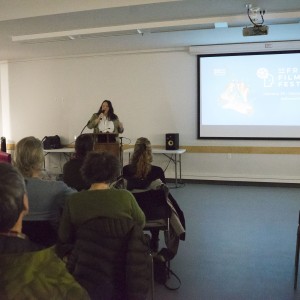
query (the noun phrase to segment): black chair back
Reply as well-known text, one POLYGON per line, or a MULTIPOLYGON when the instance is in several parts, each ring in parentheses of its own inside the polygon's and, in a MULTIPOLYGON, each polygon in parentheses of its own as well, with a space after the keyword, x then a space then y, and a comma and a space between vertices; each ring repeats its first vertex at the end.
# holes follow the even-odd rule
POLYGON ((165 192, 162 188, 157 190, 151 190, 140 192, 133 193, 134 196, 137 202, 143 211, 145 215, 147 221, 155 220, 160 219, 166 219, 170 218, 171 214, 171 210, 167 202, 165 192))

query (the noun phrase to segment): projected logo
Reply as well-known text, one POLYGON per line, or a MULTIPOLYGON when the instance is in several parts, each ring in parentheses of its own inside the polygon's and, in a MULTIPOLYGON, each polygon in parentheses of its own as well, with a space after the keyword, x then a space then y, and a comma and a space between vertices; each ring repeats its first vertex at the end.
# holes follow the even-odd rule
POLYGON ((269 88, 267 87, 272 87, 274 83, 274 76, 271 74, 269 72, 267 68, 259 68, 256 73, 257 77, 263 80, 263 83, 264 87, 269 88))
POLYGON ((251 104, 249 103, 248 99, 249 87, 242 81, 238 81, 234 80, 227 84, 225 90, 221 93, 220 98, 220 102, 223 109, 230 109, 245 115, 249 115, 253 112, 253 108, 251 104))

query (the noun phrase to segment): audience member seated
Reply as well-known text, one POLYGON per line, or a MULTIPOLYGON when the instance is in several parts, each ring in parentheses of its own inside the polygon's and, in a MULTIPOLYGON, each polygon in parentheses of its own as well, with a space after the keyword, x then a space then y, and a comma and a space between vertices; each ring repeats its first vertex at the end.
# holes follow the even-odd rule
POLYGON ((86 190, 90 187, 83 179, 80 172, 80 169, 83 163, 83 161, 87 153, 93 150, 93 139, 91 135, 87 134, 82 134, 76 139, 75 144, 75 156, 70 160, 64 164, 63 171, 63 181, 69 186, 77 190, 77 191, 86 190))
POLYGON ((77 191, 67 186, 63 181, 47 180, 41 179, 41 173, 44 160, 44 155, 41 141, 33 136, 22 138, 17 144, 15 152, 15 165, 24 177, 26 182, 29 201, 30 210, 29 214, 24 217, 23 226, 23 231, 32 241, 46 246, 50 246, 56 243, 57 239, 57 232, 59 220, 66 196, 77 191))
MULTIPOLYGON (((120 287, 114 285, 113 278, 117 276, 107 266, 114 261, 114 252, 118 242, 115 238, 110 238, 109 241, 101 241, 100 245, 96 244, 93 240, 98 237, 96 226, 92 226, 93 230, 84 233, 80 233, 80 229, 88 222, 100 217, 118 220, 127 220, 132 221, 141 228, 141 233, 145 223, 145 215, 138 205, 134 197, 129 191, 125 190, 110 188, 110 183, 115 180, 119 172, 120 167, 119 160, 113 155, 106 152, 89 152, 84 161, 81 171, 82 176, 90 186, 89 190, 76 193, 69 196, 65 204, 59 227, 59 237, 58 252, 61 256, 65 256, 64 249, 68 249, 68 245, 75 245, 74 249, 69 256, 67 267, 74 276, 88 291, 92 299, 128 299, 123 295, 115 295, 111 298, 102 296, 109 293, 104 286, 108 287, 110 283, 114 288, 109 290, 121 293, 120 287), (103 277, 102 270, 104 267, 107 278, 103 277), (84 245, 84 247, 75 247, 83 240, 80 245, 84 245), (84 257, 84 263, 80 257, 84 257), (107 258, 103 262, 103 257, 107 258), (86 280, 87 276, 90 280, 86 280)), ((113 222, 105 229, 118 237, 126 229, 121 226, 116 226, 113 222)), ((145 263, 144 259, 140 259, 139 250, 131 258, 134 260, 136 265, 145 263)), ((143 278, 144 275, 134 271, 138 281, 127 279, 135 285, 139 282, 138 277, 143 278)), ((135 286, 136 293, 141 292, 140 287, 135 286)), ((123 269, 123 274, 125 270, 124 266, 118 266, 123 269)))
MULTIPOLYGON (((164 171, 159 167, 151 164, 153 159, 152 154, 152 150, 150 141, 147 138, 141 137, 137 139, 130 164, 123 167, 123 177, 126 181, 126 188, 131 191, 138 190, 145 190, 153 188, 154 189, 163 183, 166 190, 166 181, 164 171)), ((170 222, 170 240, 165 241, 168 249, 171 252, 168 259, 172 258, 177 254, 179 243, 179 239, 184 240, 185 238, 185 220, 184 215, 177 203, 170 193, 167 193, 167 200, 172 210, 172 214, 170 222)), ((155 229, 151 229, 151 247, 154 252, 157 252, 159 247, 159 230, 155 229)))
POLYGON ((42 249, 42 247, 30 241, 22 232, 22 220, 28 211, 28 201, 24 179, 22 175, 11 164, 0 164, 0 299, 89 299, 87 292, 78 284, 67 270, 64 264, 56 255, 53 248, 42 249))

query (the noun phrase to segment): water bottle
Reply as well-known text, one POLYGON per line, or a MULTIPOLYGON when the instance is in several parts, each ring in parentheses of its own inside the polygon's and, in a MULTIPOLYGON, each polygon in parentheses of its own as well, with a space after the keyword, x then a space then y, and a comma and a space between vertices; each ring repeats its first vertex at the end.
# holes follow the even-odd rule
POLYGON ((5 137, 1 137, 1 150, 2 152, 6 152, 6 138, 5 137))

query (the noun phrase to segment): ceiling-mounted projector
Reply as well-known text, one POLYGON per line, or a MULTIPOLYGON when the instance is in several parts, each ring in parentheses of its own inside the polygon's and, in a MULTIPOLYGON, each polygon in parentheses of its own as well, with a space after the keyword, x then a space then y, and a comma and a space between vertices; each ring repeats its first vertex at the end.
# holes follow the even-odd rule
POLYGON ((264 23, 264 18, 265 10, 260 9, 260 7, 253 7, 252 4, 246 4, 248 18, 254 26, 250 27, 244 27, 243 30, 243 36, 250 36, 267 35, 268 33, 268 26, 263 25, 264 23))
POLYGON ((243 28, 243 36, 250 36, 267 35, 268 33, 268 26, 262 25, 258 26, 248 27, 243 28))

